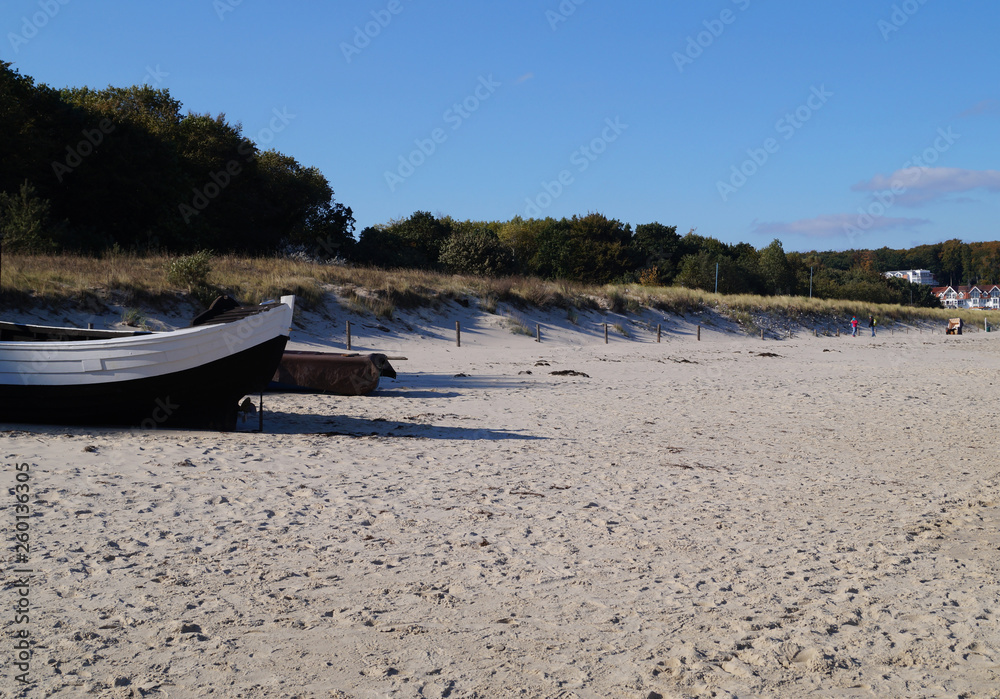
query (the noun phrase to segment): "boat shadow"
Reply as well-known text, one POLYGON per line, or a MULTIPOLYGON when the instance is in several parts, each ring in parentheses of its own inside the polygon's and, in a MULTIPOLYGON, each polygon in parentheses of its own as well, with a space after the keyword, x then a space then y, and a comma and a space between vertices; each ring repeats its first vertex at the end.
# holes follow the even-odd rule
POLYGON ((491 375, 472 376, 463 374, 456 375, 437 373, 408 373, 400 375, 396 380, 383 380, 376 391, 370 394, 372 397, 437 398, 453 398, 463 395, 461 391, 497 389, 512 389, 524 388, 531 384, 527 378, 491 375))
POLYGON ((369 419, 338 415, 304 413, 300 411, 265 410, 264 421, 264 433, 270 434, 398 438, 444 440, 538 440, 547 438, 519 431, 440 425, 416 422, 388 420, 379 418, 369 419))

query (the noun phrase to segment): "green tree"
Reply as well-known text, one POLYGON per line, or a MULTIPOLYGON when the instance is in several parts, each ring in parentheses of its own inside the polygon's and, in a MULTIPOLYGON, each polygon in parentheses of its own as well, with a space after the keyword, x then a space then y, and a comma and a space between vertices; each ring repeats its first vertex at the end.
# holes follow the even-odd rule
POLYGON ((940 281, 941 277, 940 254, 942 247, 940 243, 933 245, 921 245, 906 251, 904 256, 905 262, 899 269, 928 269, 940 281))
POLYGON ((674 282, 686 288, 695 288, 713 292, 717 289, 720 294, 748 293, 753 290, 754 273, 744 267, 736 260, 724 255, 713 255, 705 249, 695 254, 685 256, 681 261, 680 268, 674 282))
POLYGON ((52 252, 58 249, 65 232, 65 224, 57 224, 52 221, 50 202, 37 196, 35 188, 26 180, 19 188, 15 195, 0 191, 0 239, 5 252, 26 252, 33 253, 52 252))
POLYGON ((774 239, 769 245, 760 251, 758 265, 765 291, 769 294, 791 294, 795 286, 795 277, 781 243, 778 239, 774 239))
POLYGON ((10 63, 0 60, 0 163, 0 191, 16 193, 25 179, 30 180, 43 198, 51 198, 50 188, 53 183, 51 163, 61 156, 63 148, 70 137, 78 116, 60 100, 59 93, 44 85, 36 85, 30 77, 21 75, 10 63))
POLYGON ((471 274, 494 277, 511 273, 514 266, 514 257, 512 251, 502 243, 496 233, 486 228, 465 229, 454 232, 442 246, 439 261, 445 268, 454 273, 471 274))
POLYGON ((118 125, 130 124, 152 135, 169 139, 182 120, 181 103, 172 97, 167 89, 157 89, 147 85, 136 85, 124 88, 112 87, 96 90, 86 87, 80 88, 65 88, 60 93, 63 101, 80 108, 91 114, 114 119, 118 125))
POLYGON ((679 242, 679 252, 684 255, 696 254, 703 251, 709 254, 710 258, 713 259, 724 256, 730 256, 730 248, 724 243, 715 238, 703 236, 696 233, 695 229, 691 229, 679 242))
POLYGON ((362 230, 354 249, 354 258, 357 262, 387 269, 406 268, 414 266, 415 261, 412 255, 412 248, 406 245, 399 235, 385 226, 369 226, 362 230))
POLYGON ((939 255, 939 261, 941 276, 937 279, 942 285, 961 285, 964 276, 963 259, 963 251, 964 245, 961 240, 951 239, 943 243, 939 255))
POLYGON ((535 267, 541 275, 548 278, 572 280, 586 283, 603 284, 619 278, 635 269, 631 245, 632 232, 630 226, 619 221, 607 218, 598 212, 582 217, 574 216, 571 220, 563 219, 543 230, 539 238, 535 267))
POLYGON ((543 219, 525 219, 518 216, 502 224, 497 232, 499 239, 512 250, 515 260, 515 269, 522 274, 540 274, 538 267, 539 262, 538 257, 540 242, 543 238, 544 231, 557 226, 557 221, 550 217, 543 219))
POLYGON ((354 257, 356 242, 354 235, 355 221, 351 208, 333 201, 331 196, 330 201, 321 203, 312 209, 307 215, 303 232, 303 244, 310 248, 315 256, 330 259, 338 257, 350 259, 354 257))
POLYGON ((271 252, 283 241, 323 241, 333 249, 353 241, 353 216, 350 209, 336 202, 328 182, 316 168, 306 167, 274 150, 263 153, 241 133, 241 125, 228 123, 224 115, 182 114, 181 103, 166 91, 146 85, 96 90, 84 87, 56 91, 19 74, 7 62, 0 62, 0 163, 0 191, 14 193, 25 178, 32 182, 38 198, 49 202, 51 220, 67 220, 68 229, 63 241, 68 248, 97 250, 115 244, 127 249, 160 248, 187 252, 208 246, 218 251, 271 252))
POLYGON ((652 268, 656 270, 659 283, 667 285, 672 283, 677 272, 680 259, 681 238, 677 233, 676 226, 667 226, 656 222, 636 226, 635 233, 632 242, 641 269, 648 269, 652 268))
MULTIPOLYGON (((382 227, 382 234, 377 236, 386 240, 392 239, 402 249, 394 252, 386 250, 383 245, 373 247, 363 240, 359 241, 360 253, 367 256, 366 262, 384 267, 389 259, 401 262, 402 266, 414 268, 432 269, 437 267, 442 247, 451 234, 449 222, 439 220, 427 211, 416 211, 406 219, 394 221, 382 227), (369 257, 378 248, 378 259, 369 257)), ((368 237, 373 241, 374 231, 368 237)))

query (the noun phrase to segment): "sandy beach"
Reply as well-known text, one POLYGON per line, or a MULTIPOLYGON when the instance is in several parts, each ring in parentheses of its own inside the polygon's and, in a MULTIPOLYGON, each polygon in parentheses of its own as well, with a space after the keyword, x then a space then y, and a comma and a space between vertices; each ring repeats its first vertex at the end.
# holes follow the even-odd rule
MULTIPOLYGON (((408 358, 394 363, 399 375, 368 397, 266 394, 263 435, 252 418, 234 433, 2 425, 6 567, 3 696, 263 697, 1000 697, 1000 463, 996 455, 1000 335, 883 330, 879 337, 816 337, 802 328, 792 339, 763 341, 707 325, 698 342, 693 319, 666 319, 660 344, 648 319, 605 341, 595 318, 545 325, 541 342, 506 330, 501 319, 460 308, 463 346, 454 343, 455 314, 418 312, 392 325, 358 320, 355 347, 408 358), (30 556, 18 562, 14 549, 16 464, 30 465, 30 556), (16 682, 14 632, 31 633, 30 686, 16 682), (13 611, 21 596, 29 600, 31 619, 16 623, 13 611)), ((298 347, 333 346, 343 320, 305 322, 292 336, 298 347)))

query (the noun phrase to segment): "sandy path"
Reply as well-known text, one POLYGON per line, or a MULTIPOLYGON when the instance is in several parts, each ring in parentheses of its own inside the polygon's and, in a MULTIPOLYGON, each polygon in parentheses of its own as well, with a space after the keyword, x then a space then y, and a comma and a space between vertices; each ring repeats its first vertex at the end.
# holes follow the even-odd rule
MULTIPOLYGON (((14 487, 13 463, 30 462, 37 515, 32 522, 33 692, 25 696, 304 697, 364 697, 999 696, 1000 471, 995 444, 1000 339, 988 336, 901 335, 877 338, 811 338, 765 343, 709 332, 703 342, 674 338, 662 343, 484 343, 459 348, 431 339, 407 345, 399 379, 370 397, 268 396, 265 434, 37 428, 0 433, 7 486, 14 487), (589 376, 552 376, 567 368, 589 376)), ((10 496, 2 516, 12 521, 10 496)))

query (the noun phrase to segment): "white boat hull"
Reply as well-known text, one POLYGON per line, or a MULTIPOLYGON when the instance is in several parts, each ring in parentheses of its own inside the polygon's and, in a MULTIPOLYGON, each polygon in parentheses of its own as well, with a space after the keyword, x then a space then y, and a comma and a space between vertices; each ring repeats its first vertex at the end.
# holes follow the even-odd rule
POLYGON ((170 332, 82 341, 0 341, 0 421, 72 424, 121 424, 155 427, 178 425, 224 429, 234 428, 238 403, 243 396, 264 388, 275 370, 288 339, 295 297, 283 297, 281 303, 250 316, 222 324, 209 324, 170 332))

